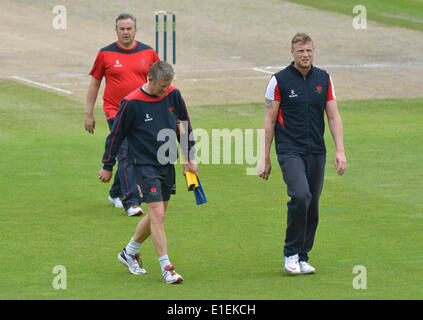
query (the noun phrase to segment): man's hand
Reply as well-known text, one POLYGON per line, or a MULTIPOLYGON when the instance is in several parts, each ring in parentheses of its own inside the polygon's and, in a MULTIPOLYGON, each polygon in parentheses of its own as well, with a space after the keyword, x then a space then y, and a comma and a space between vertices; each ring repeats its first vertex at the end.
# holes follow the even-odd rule
POLYGON ((88 114, 87 112, 84 123, 85 129, 87 131, 92 134, 94 133, 95 125, 95 120, 93 114, 88 114))
POLYGON ((260 177, 266 180, 268 180, 271 170, 271 162, 269 161, 263 160, 265 161, 260 161, 257 168, 257 172, 260 177))
POLYGON ((184 165, 184 169, 183 174, 185 175, 187 171, 191 171, 193 173, 198 177, 198 166, 196 162, 192 160, 190 160, 184 165))
POLYGON ((343 151, 338 151, 335 153, 334 166, 337 170, 338 175, 341 176, 345 171, 347 167, 347 162, 345 154, 343 151))
POLYGON ((112 171, 104 170, 106 169, 101 169, 99 172, 99 180, 105 183, 107 183, 111 180, 113 172, 112 171))

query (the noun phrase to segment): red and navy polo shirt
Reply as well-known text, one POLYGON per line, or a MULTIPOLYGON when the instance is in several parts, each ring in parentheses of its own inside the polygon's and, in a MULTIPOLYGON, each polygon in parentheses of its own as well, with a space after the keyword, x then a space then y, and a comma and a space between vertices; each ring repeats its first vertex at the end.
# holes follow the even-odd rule
POLYGON ((150 66, 160 59, 155 51, 149 46, 137 41, 133 47, 129 49, 122 48, 117 41, 101 49, 98 53, 92 69, 90 75, 100 81, 105 77, 106 81, 106 85, 103 97, 103 107, 107 120, 115 117, 119 109, 120 103, 125 96, 148 81, 147 76, 150 66))

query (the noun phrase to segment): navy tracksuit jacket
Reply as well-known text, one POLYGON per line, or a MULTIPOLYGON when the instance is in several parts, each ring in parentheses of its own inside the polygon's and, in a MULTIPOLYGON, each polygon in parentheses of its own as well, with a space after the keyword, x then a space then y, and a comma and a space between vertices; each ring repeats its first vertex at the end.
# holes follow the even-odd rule
POLYGON ((115 163, 115 159, 122 141, 126 136, 129 146, 129 150, 128 159, 136 165, 142 165, 161 166, 163 165, 157 157, 159 153, 159 148, 166 143, 174 148, 171 150, 176 152, 176 140, 172 141, 171 136, 168 132, 175 132, 174 136, 176 139, 177 124, 178 119, 184 124, 186 124, 186 131, 189 137, 186 150, 181 150, 186 152, 185 159, 189 160, 188 155, 194 153, 190 151, 194 147, 194 142, 192 138, 192 129, 186 107, 180 91, 171 85, 164 96, 158 97, 150 95, 141 88, 138 88, 123 99, 119 111, 115 118, 111 132, 106 140, 105 147, 105 151, 102 160, 104 169, 111 171, 115 163), (164 139, 160 138, 159 132, 165 135, 164 139))

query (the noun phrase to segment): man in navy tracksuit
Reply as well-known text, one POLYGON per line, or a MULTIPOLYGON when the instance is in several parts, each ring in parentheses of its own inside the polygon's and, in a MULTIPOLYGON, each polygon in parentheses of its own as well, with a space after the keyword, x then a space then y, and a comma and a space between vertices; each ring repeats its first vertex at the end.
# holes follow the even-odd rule
POLYGON ((121 143, 126 137, 130 146, 128 157, 134 165, 136 176, 143 202, 147 203, 148 215, 143 217, 137 227, 134 235, 128 244, 118 255, 118 261, 127 267, 132 274, 138 275, 147 273, 141 264, 138 252, 145 240, 151 235, 153 244, 161 267, 164 283, 178 283, 183 280, 182 276, 176 273, 167 254, 167 243, 164 228, 164 220, 170 195, 175 193, 175 174, 174 163, 177 157, 177 151, 176 138, 180 141, 182 154, 187 161, 184 165, 184 174, 189 170, 198 176, 198 167, 194 160, 194 144, 190 121, 184 101, 179 90, 171 85, 174 74, 171 65, 164 61, 158 61, 151 66, 148 73, 148 82, 125 97, 117 114, 110 135, 106 138, 105 150, 102 161, 103 167, 99 173, 99 179, 104 182, 111 181, 113 165, 121 143))
POLYGON ((322 191, 326 158, 326 150, 324 138, 324 131, 325 127, 324 114, 326 112, 330 129, 335 143, 336 151, 334 163, 339 175, 343 174, 346 169, 346 159, 344 150, 342 121, 338 111, 333 84, 330 75, 325 71, 313 66, 314 45, 312 39, 304 33, 298 33, 293 37, 291 52, 294 60, 288 67, 273 75, 267 86, 265 100, 266 110, 264 126, 265 132, 264 157, 259 167, 259 176, 267 180, 271 171, 270 154, 270 148, 274 136, 277 156, 284 180, 287 186, 287 192, 291 199, 288 204, 286 236, 284 245, 285 271, 292 273, 314 273, 316 269, 308 263, 308 254, 313 246, 319 215, 319 199, 322 191))

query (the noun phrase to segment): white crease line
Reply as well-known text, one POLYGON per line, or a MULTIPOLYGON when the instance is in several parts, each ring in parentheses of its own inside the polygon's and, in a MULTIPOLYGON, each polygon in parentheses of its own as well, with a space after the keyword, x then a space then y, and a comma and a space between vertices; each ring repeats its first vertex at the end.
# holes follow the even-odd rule
POLYGON ((264 76, 256 76, 252 77, 230 77, 210 78, 181 78, 177 80, 184 81, 194 82, 207 81, 223 81, 246 80, 251 80, 264 79, 268 79, 268 77, 264 76))
POLYGON ((254 67, 253 69, 252 67, 252 70, 268 74, 273 74, 275 73, 270 71, 264 70, 261 68, 254 67))
POLYGON ((362 64, 347 64, 341 65, 343 64, 326 65, 322 65, 323 68, 388 68, 395 67, 399 68, 406 67, 416 67, 423 66, 423 63, 366 63, 362 64))
POLYGON ((60 83, 52 83, 52 85, 65 86, 73 86, 88 85, 91 83, 89 82, 64 82, 60 83))
MULTIPOLYGON (((410 63, 374 63, 352 64, 339 64, 317 65, 317 66, 322 68, 337 69, 362 68, 368 68, 372 69, 381 68, 391 68, 414 67, 423 67, 423 62, 412 62, 410 63)), ((282 70, 287 66, 265 66, 263 67, 255 67, 251 70, 268 74, 273 74, 273 72, 267 70, 282 70)))
POLYGON ((60 92, 68 94, 73 94, 73 92, 66 90, 54 87, 47 84, 35 81, 32 81, 32 80, 17 76, 13 75, 15 76, 11 76, 11 78, 29 83, 35 85, 42 87, 51 89, 60 92))

